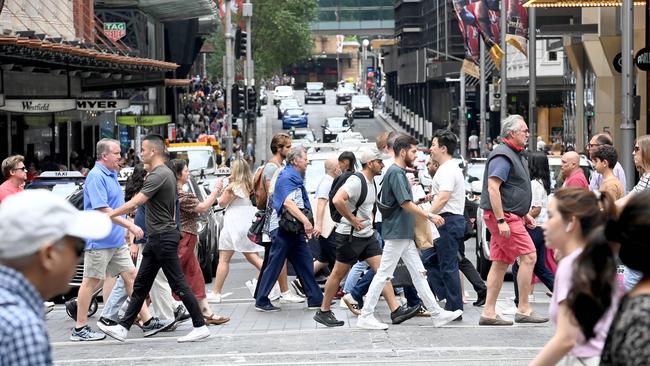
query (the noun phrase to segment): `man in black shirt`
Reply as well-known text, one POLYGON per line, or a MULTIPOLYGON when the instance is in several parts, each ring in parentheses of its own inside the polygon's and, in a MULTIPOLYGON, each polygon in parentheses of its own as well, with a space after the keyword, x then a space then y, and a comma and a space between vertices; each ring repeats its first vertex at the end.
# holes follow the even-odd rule
POLYGON ((138 312, 150 290, 157 272, 162 268, 169 281, 172 291, 180 297, 191 315, 194 328, 188 335, 179 338, 177 342, 188 342, 201 340, 211 336, 206 324, 196 298, 185 280, 180 264, 178 254, 178 246, 180 235, 175 221, 176 181, 174 173, 164 164, 166 159, 164 140, 158 135, 147 135, 142 142, 141 155, 143 162, 151 167, 142 189, 131 200, 112 212, 111 217, 133 211, 138 206, 146 204, 146 225, 148 236, 148 240, 143 250, 143 259, 135 282, 130 304, 123 318, 118 325, 110 326, 103 325, 99 328, 110 336, 120 341, 125 341, 129 328, 135 320, 138 312))

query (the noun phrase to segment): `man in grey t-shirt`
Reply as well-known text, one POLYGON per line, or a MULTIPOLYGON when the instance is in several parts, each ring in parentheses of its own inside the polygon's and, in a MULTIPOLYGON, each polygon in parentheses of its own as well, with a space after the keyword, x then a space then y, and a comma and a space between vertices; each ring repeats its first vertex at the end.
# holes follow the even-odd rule
POLYGON ((140 192, 150 198, 147 202, 145 211, 147 235, 158 234, 175 230, 177 228, 175 220, 176 185, 176 178, 173 172, 164 164, 155 168, 147 175, 145 183, 140 192))

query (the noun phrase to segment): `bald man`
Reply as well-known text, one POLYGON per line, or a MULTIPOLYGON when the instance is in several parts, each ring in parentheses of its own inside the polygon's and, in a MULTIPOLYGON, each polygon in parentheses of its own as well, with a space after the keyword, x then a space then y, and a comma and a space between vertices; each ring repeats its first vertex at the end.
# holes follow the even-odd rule
POLYGON ((579 164, 580 160, 580 156, 574 151, 570 151, 565 153, 562 157, 561 162, 561 170, 562 174, 565 179, 562 187, 575 187, 582 188, 589 191, 589 185, 585 176, 579 164))

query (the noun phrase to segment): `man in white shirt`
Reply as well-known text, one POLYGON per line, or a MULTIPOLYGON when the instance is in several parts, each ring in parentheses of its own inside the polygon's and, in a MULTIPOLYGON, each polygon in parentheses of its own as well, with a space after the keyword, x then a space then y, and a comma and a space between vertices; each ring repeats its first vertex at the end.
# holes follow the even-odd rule
POLYGON ((480 155, 479 142, 479 138, 475 130, 472 130, 470 135, 468 139, 468 146, 471 158, 478 158, 480 155))
POLYGON ((316 201, 317 199, 314 232, 314 236, 318 238, 320 249, 320 255, 314 263, 314 275, 328 265, 333 266, 335 261, 335 252, 336 248, 333 241, 329 239, 334 226, 330 216, 329 205, 329 195, 334 179, 341 174, 337 159, 329 159, 324 162, 325 174, 318 186, 316 192, 316 201))
POLYGON ((428 282, 438 297, 446 299, 445 310, 453 311, 463 309, 458 262, 458 254, 459 246, 464 237, 466 222, 464 215, 465 193, 463 174, 457 163, 453 162, 452 155, 458 144, 458 138, 449 130, 438 130, 433 134, 431 149, 431 158, 440 164, 438 170, 432 180, 431 193, 434 197, 431 207, 440 236, 433 248, 427 249, 422 252, 422 257, 427 273, 428 282))

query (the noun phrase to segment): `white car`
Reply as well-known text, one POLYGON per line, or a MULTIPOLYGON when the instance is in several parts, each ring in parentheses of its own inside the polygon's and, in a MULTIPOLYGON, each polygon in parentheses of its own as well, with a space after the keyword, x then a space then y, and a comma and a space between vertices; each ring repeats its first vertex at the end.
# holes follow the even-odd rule
POLYGON ((353 95, 349 107, 349 115, 353 118, 360 116, 366 116, 369 118, 374 118, 374 108, 371 100, 368 96, 364 95, 353 95))
POLYGON ((368 142, 368 140, 364 138, 362 134, 359 132, 354 132, 350 131, 350 132, 341 133, 337 135, 336 140, 337 143, 363 143, 368 142))
POLYGON ((354 85, 350 83, 346 83, 339 86, 336 92, 336 104, 338 105, 342 103, 343 102, 349 102, 352 98, 352 96, 357 94, 357 92, 354 88, 354 85))
POLYGON ((293 88, 290 86, 277 86, 274 90, 273 103, 274 105, 278 105, 282 100, 291 98, 295 98, 293 88))
POLYGON ((322 130, 323 142, 329 142, 335 140, 338 134, 347 132, 351 132, 353 125, 351 121, 346 117, 331 117, 326 119, 325 123, 321 126, 322 130))

